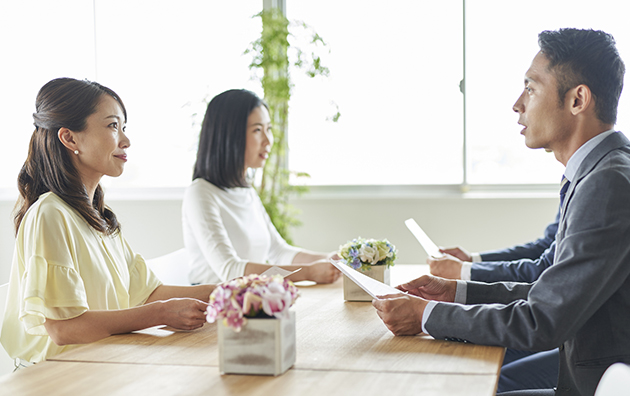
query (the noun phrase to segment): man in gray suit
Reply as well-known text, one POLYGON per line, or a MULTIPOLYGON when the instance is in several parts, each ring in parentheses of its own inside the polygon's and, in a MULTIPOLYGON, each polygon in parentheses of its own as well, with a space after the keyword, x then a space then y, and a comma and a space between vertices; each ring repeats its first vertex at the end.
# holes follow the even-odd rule
MULTIPOLYGON (((430 273, 443 278, 469 280, 489 283, 501 281, 522 282, 535 282, 543 271, 553 264, 555 249, 555 239, 560 218, 560 207, 553 222, 546 227, 543 237, 531 242, 504 249, 486 252, 479 254, 470 254, 460 247, 439 250, 446 256, 434 258, 430 256, 426 261, 430 266, 430 273)), ((496 392, 503 392, 527 389, 549 389, 557 386, 559 359, 558 349, 540 352, 532 351, 521 351, 508 348, 505 354, 496 392)))
MULTIPOLYGON (((534 283, 497 282, 493 283, 468 282, 425 276, 399 286, 406 294, 384 296, 373 301, 379 315, 390 330, 397 335, 413 335, 423 331, 436 338, 502 346, 523 350, 547 350, 560 347, 560 359, 557 395, 593 395, 603 372, 614 362, 630 363, 630 203, 630 141, 622 134, 613 131, 625 68, 611 36, 601 31, 563 29, 539 34, 540 50, 525 75, 525 89, 513 107, 518 114, 526 145, 531 148, 543 148, 553 151, 556 159, 566 166, 565 175, 568 181, 561 191, 562 211, 557 235, 554 262, 534 283)), ((555 394, 552 390, 540 394, 555 394)))

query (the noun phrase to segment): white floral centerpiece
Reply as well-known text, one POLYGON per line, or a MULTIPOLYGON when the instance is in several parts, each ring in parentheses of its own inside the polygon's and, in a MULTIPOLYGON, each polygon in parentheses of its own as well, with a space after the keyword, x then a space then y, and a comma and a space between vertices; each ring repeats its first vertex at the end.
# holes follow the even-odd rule
POLYGON ((295 363, 295 313, 289 310, 298 297, 298 289, 293 283, 279 275, 270 276, 260 275, 250 275, 240 278, 234 279, 217 286, 211 295, 207 313, 207 321, 211 323, 217 322, 219 349, 219 369, 222 374, 253 374, 278 375, 283 373, 295 363))
MULTIPOLYGON (((390 280, 389 268, 394 265, 397 253, 396 247, 387 240, 365 239, 360 237, 348 242, 344 245, 340 246, 338 254, 346 265, 384 283, 389 284, 390 280)), ((373 299, 352 281, 344 276, 344 299, 348 301, 370 301, 373 299)))
POLYGON ((382 240, 366 239, 359 237, 339 247, 339 255, 347 265, 357 270, 359 269, 368 270, 374 265, 384 265, 388 267, 393 266, 396 258, 397 250, 387 239, 382 240))

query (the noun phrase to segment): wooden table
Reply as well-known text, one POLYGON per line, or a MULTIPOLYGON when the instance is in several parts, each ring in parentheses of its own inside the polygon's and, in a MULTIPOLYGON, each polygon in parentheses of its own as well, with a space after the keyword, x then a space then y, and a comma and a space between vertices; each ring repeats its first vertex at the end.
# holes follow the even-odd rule
MULTIPOLYGON (((294 307, 297 317, 297 359, 293 368, 279 377, 233 375, 219 375, 216 325, 207 324, 202 329, 190 332, 158 330, 114 336, 64 353, 32 367, 0 378, 0 390, 22 395, 52 394, 82 394, 88 391, 90 395, 134 395, 275 394, 352 395, 420 393, 424 395, 494 395, 504 349, 436 340, 428 336, 396 337, 385 327, 369 302, 343 302, 342 281, 334 284, 300 287, 300 297, 294 307)), ((398 265, 393 268, 392 283, 396 284, 427 271, 424 265, 398 265)))

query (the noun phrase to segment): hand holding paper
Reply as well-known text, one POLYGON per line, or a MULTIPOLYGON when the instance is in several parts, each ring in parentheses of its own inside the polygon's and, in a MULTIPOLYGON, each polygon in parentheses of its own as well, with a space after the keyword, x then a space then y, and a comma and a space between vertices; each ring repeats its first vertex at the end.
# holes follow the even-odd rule
POLYGON ((373 298, 383 295, 402 293, 400 290, 371 278, 352 268, 344 264, 343 260, 331 260, 329 261, 345 275, 359 286, 373 298))
POLYGON ((422 320, 425 308, 426 308, 428 301, 408 294, 403 294, 399 296, 394 296, 384 299, 377 299, 373 300, 372 304, 376 309, 378 315, 383 321, 386 326, 393 334, 398 336, 409 335, 416 335, 422 332, 422 320))

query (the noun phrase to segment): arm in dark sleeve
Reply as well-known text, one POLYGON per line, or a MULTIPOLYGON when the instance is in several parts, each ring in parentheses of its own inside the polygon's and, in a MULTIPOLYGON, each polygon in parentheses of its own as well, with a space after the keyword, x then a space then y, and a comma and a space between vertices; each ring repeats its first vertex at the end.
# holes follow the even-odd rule
POLYGON ((526 300, 533 283, 505 282, 499 282, 491 283, 468 281, 466 291, 466 304, 472 305, 475 304, 494 304, 492 303, 509 304, 518 300, 526 300))
POLYGON ((542 237, 532 242, 521 245, 517 245, 509 248, 484 252, 480 254, 483 262, 496 261, 508 261, 524 259, 536 260, 548 249, 555 240, 560 216, 560 208, 559 208, 554 221, 547 226, 542 237))
POLYGON ((472 263, 471 272, 471 280, 485 282, 498 282, 502 281, 525 282, 531 283, 536 281, 545 269, 553 265, 556 244, 555 239, 549 248, 538 258, 534 260, 530 259, 523 259, 511 261, 501 261, 472 263))
POLYGON ((577 186, 575 196, 581 196, 568 202, 564 231, 558 237, 555 264, 547 269, 531 287, 525 300, 520 285, 468 282, 467 301, 476 305, 464 305, 449 303, 437 303, 426 323, 426 330, 437 339, 454 338, 487 345, 497 345, 523 350, 549 350, 578 335, 583 360, 596 359, 600 356, 612 356, 628 352, 619 350, 629 344, 630 330, 627 325, 627 315, 621 314, 630 308, 630 244, 623 242, 630 240, 630 183, 625 174, 612 171, 588 176, 577 186), (603 330, 615 338, 614 342, 591 345, 598 342, 598 335, 603 330), (492 301, 497 303, 477 304, 492 301), (516 300, 509 297, 513 293, 516 300))

